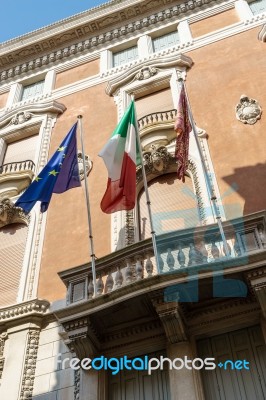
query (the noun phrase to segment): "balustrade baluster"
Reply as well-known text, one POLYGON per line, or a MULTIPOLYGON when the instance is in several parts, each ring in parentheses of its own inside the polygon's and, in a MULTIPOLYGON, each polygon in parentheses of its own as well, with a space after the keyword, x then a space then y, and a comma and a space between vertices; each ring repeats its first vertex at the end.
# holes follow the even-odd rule
POLYGON ((164 262, 162 258, 160 253, 158 251, 158 261, 159 265, 158 265, 160 273, 161 272, 163 272, 164 266, 164 262))
POLYGON ((203 241, 201 241, 201 245, 199 251, 202 257, 202 262, 205 263, 207 262, 208 258, 208 254, 207 250, 205 246, 205 242, 203 241))
POLYGON ((138 255, 136 258, 136 280, 141 280, 143 277, 143 269, 141 259, 138 255))
POLYGON ((131 264, 130 260, 127 259, 126 262, 127 266, 125 270, 125 275, 126 283, 131 283, 133 279, 133 273, 131 264))
POLYGON ((184 252, 183 252, 181 244, 178 245, 178 250, 177 259, 181 268, 185 267, 185 261, 186 261, 184 252))
POLYGON ((237 255, 237 256, 241 256, 241 251, 238 241, 237 237, 235 237, 234 250, 237 255))
POLYGON ((174 266, 175 262, 174 258, 171 252, 171 248, 168 248, 167 251, 167 255, 166 262, 168 266, 170 271, 174 270, 174 266))
POLYGON ((211 251, 213 258, 216 259, 220 257, 220 253, 218 248, 215 243, 216 242, 212 242, 211 251))
POLYGON ((148 277, 151 277, 153 273, 153 268, 154 268, 151 259, 150 261, 150 257, 151 256, 147 255, 147 260, 145 265, 146 271, 148 275, 148 277))
POLYGON ((94 291, 94 286, 91 278, 88 285, 88 299, 91 299, 93 297, 94 291))
POLYGON ((113 289, 114 284, 114 280, 112 276, 111 270, 109 270, 108 275, 106 281, 106 289, 107 293, 111 292, 113 289))
POLYGON ((104 285, 102 278, 102 277, 101 275, 98 279, 97 283, 96 284, 96 291, 97 295, 99 295, 103 293, 104 285))
POLYGON ((118 288, 122 286, 123 280, 123 276, 121 271, 120 268, 118 268, 115 278, 116 287, 118 288))
POLYGON ((196 263, 197 255, 196 253, 194 244, 191 243, 189 246, 190 246, 189 255, 189 265, 195 265, 196 263))

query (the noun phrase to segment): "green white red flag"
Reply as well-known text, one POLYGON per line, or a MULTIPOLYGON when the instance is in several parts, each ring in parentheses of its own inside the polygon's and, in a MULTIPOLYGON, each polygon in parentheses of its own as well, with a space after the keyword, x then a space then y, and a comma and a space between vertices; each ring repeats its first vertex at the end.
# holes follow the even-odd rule
POLYGON ((101 207, 102 211, 108 214, 123 210, 130 210, 134 208, 136 199, 136 173, 137 131, 134 101, 131 101, 131 103, 114 131, 111 137, 99 154, 103 159, 108 171, 108 178, 106 191, 101 202, 101 207))
POLYGON ((185 173, 188 167, 189 140, 189 134, 192 129, 189 119, 188 110, 188 105, 184 87, 183 82, 182 85, 179 97, 177 108, 177 116, 175 124, 175 130, 178 134, 176 141, 176 145, 175 154, 177 161, 177 177, 183 181, 181 182, 185 182, 185 173))

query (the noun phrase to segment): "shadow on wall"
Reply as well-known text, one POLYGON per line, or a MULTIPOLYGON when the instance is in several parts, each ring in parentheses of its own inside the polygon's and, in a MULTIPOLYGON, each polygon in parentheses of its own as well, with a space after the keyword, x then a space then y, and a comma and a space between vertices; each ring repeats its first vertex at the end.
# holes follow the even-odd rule
POLYGON ((240 168, 236 168, 233 174, 222 178, 230 187, 237 186, 237 193, 245 200, 244 204, 243 215, 266 209, 266 163, 260 163, 253 166, 248 166, 240 168))

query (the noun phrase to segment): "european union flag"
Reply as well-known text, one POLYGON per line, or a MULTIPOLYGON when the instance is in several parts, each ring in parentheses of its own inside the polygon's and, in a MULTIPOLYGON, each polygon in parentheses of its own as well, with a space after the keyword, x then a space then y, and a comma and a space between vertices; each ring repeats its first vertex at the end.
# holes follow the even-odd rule
POLYGON ((27 189, 17 201, 15 205, 22 208, 27 213, 29 213, 37 201, 41 201, 41 212, 45 212, 49 205, 53 193, 62 193, 72 188, 81 186, 79 175, 77 153, 76 132, 77 122, 71 129, 55 153, 47 164, 27 189))

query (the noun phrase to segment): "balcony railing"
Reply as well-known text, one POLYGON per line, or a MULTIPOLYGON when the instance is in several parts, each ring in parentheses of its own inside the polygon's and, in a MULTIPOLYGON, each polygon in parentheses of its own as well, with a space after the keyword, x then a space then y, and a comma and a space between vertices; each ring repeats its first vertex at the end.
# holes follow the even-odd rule
MULTIPOLYGON (((231 252, 230 257, 226 257, 218 229, 216 224, 176 231, 158 236, 156 240, 158 252, 158 271, 155 265, 154 254, 151 239, 144 240, 122 249, 97 260, 96 265, 97 282, 96 287, 97 296, 115 291, 124 286, 131 285, 130 290, 134 291, 134 283, 141 280, 151 280, 157 275, 176 273, 180 275, 191 274, 193 270, 202 270, 232 267, 237 268, 244 265, 248 265, 250 256, 264 251, 266 247, 266 212, 259 212, 245 217, 223 222, 227 242, 231 252)), ((91 265, 83 265, 78 267, 58 273, 68 288, 67 303, 70 304, 79 301, 92 299, 94 290, 92 282, 91 265)))
POLYGON ((4 165, 0 166, 0 174, 16 173, 24 171, 34 171, 35 167, 35 165, 33 161, 31 160, 24 160, 26 161, 15 162, 3 164, 4 165))
POLYGON ((162 112, 157 112, 149 114, 143 117, 138 120, 139 129, 142 130, 152 125, 171 123, 174 122, 177 114, 177 110, 175 109, 174 109, 162 112))

